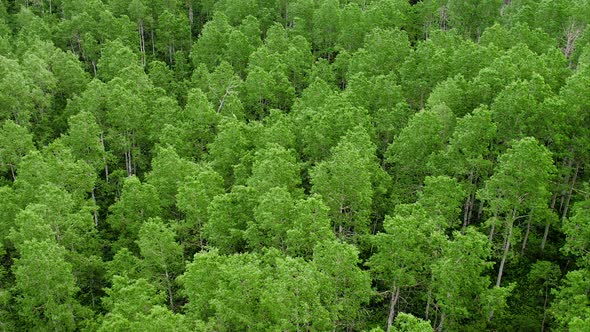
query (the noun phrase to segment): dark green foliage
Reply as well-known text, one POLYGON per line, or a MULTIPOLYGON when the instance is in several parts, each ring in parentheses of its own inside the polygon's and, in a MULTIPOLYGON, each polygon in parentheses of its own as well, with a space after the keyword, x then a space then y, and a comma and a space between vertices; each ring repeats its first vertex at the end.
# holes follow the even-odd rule
POLYGON ((586 0, 412 0, 17 0, 0 2, 0 331, 48 330, 65 331, 501 331, 529 330, 586 331, 590 325, 589 298, 590 232, 590 3, 586 0))

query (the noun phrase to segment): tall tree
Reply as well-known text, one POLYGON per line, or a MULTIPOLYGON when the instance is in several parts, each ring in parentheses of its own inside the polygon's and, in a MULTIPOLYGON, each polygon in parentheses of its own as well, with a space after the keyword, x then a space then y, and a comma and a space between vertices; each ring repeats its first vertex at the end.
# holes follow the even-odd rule
POLYGON ((185 217, 183 222, 178 225, 177 230, 180 242, 189 252, 194 253, 199 248, 203 248, 205 245, 202 229, 209 219, 208 211, 208 207, 211 201, 217 196, 225 193, 223 178, 217 173, 209 168, 203 168, 195 175, 186 179, 179 187, 176 197, 176 205, 180 211, 184 213, 185 217))
POLYGON ((386 161, 391 165, 390 173, 392 173, 396 182, 394 190, 398 197, 394 197, 404 202, 408 202, 416 194, 424 179, 431 171, 427 164, 432 155, 443 149, 452 133, 454 126, 455 118, 450 109, 443 104, 437 106, 430 110, 424 110, 415 114, 393 142, 389 145, 385 154, 386 161), (418 132, 422 134, 416 136, 418 132))
POLYGON ((551 176, 556 172, 550 152, 533 138, 527 137, 513 143, 512 147, 499 157, 499 161, 494 173, 486 182, 484 187, 478 191, 479 198, 487 202, 489 211, 492 215, 489 221, 491 228, 489 238, 491 242, 498 226, 503 233, 502 254, 495 285, 500 288, 506 262, 511 248, 515 241, 515 234, 514 230, 515 224, 519 219, 525 218, 536 211, 547 209, 550 195, 549 189, 551 176))
POLYGON ((427 277, 429 263, 433 256, 433 240, 439 241, 441 235, 431 235, 435 229, 435 225, 429 218, 425 210, 419 205, 398 205, 395 216, 386 216, 384 223, 385 232, 379 233, 372 239, 377 249, 367 263, 374 278, 382 282, 390 299, 388 307, 388 316, 386 325, 387 331, 391 331, 395 319, 399 312, 399 301, 404 292, 421 284, 427 277))
POLYGON ((72 273, 72 265, 65 261, 65 249, 49 240, 43 241, 32 240, 24 243, 20 251, 21 256, 13 267, 16 283, 18 313, 21 318, 20 324, 31 329, 72 331, 76 329, 77 323, 76 310, 78 305, 74 299, 77 290, 72 273))
MULTIPOLYGON (((491 255, 491 245, 484 235, 470 227, 465 230, 464 235, 457 232, 453 232, 453 240, 446 243, 443 248, 441 258, 432 265, 432 285, 437 305, 441 311, 440 323, 437 327, 437 331, 448 330, 459 330, 467 326, 485 328, 482 324, 489 314, 489 310, 498 309, 505 305, 507 293, 490 287, 492 283, 486 273, 494 263, 487 261, 491 255), (493 302, 493 308, 488 304, 493 302)), ((505 288, 509 292, 513 289, 514 285, 505 288)))
POLYGON ((473 38, 478 39, 486 27, 492 25, 495 19, 499 16, 502 3, 500 0, 481 0, 468 2, 456 1, 448 1, 447 7, 448 9, 449 20, 452 26, 458 28, 466 35, 473 38))
POLYGON ((17 169, 22 158, 30 151, 35 149, 32 136, 25 127, 20 126, 11 120, 5 121, 0 129, 0 169, 4 172, 9 171, 12 181, 16 180, 17 169))
POLYGON ((146 280, 142 279, 132 280, 126 277, 118 276, 114 276, 112 287, 106 290, 107 295, 103 300, 105 308, 108 310, 97 330, 102 331, 124 330, 135 331, 153 331, 164 330, 185 331, 189 330, 182 316, 175 314, 160 305, 164 302, 163 297, 157 293, 157 289, 146 280))
POLYGON ((495 140, 497 127, 492 118, 492 113, 486 108, 481 107, 459 119, 452 135, 449 140, 449 145, 443 150, 432 156, 429 162, 435 173, 439 173, 451 175, 462 183, 467 195, 463 209, 463 228, 472 222, 473 217, 481 214, 476 205, 476 192, 492 172, 494 153, 489 148, 495 140))
POLYGON ((134 252, 138 252, 134 241, 136 241, 142 224, 150 218, 159 217, 162 212, 159 195, 155 187, 146 183, 142 183, 136 176, 125 179, 120 198, 113 204, 109 208, 110 214, 107 220, 108 224, 118 233, 118 246, 126 247, 134 252))
POLYGON ((181 247, 175 240, 175 233, 158 218, 154 219, 150 219, 142 225, 139 233, 137 242, 146 270, 153 279, 166 291, 170 310, 175 311, 175 302, 173 289, 175 278, 182 270, 182 251, 181 247))
POLYGON ((357 241, 360 237, 369 233, 370 216, 374 193, 373 186, 373 180, 375 169, 380 167, 374 164, 374 158, 375 147, 362 127, 357 127, 341 140, 339 144, 332 149, 332 157, 326 161, 317 164, 311 171, 312 192, 320 194, 330 210, 330 215, 333 221, 334 232, 341 238, 357 241))
POLYGON ((360 309, 364 304, 368 302, 372 293, 370 276, 367 271, 361 270, 358 265, 360 261, 358 257, 358 250, 352 245, 336 241, 327 241, 318 244, 314 250, 313 263, 318 270, 327 277, 328 282, 322 293, 326 305, 331 312, 332 324, 337 328, 353 329, 362 316, 360 309))

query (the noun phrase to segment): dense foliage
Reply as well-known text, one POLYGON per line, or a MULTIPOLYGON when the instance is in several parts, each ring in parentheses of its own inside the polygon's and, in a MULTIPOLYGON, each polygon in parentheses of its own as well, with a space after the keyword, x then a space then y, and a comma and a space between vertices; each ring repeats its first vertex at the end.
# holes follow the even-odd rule
POLYGON ((587 331, 590 324, 590 48, 590 0, 423 0, 1 0, 0 9, 0 330, 113 331, 534 331, 587 331))

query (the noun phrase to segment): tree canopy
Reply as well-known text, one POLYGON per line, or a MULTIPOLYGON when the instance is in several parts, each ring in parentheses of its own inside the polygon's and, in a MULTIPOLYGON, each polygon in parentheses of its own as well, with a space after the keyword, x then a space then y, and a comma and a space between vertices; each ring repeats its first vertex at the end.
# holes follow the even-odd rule
POLYGON ((588 331, 590 317, 590 0, 529 0, 243 0, 0 0, 0 331, 487 331, 588 331))

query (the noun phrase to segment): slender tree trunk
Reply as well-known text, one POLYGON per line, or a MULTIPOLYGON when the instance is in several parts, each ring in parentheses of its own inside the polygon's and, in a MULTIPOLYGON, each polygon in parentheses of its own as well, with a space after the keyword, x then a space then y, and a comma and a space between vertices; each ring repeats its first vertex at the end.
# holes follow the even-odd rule
POLYGON ((527 243, 530 232, 532 215, 532 213, 531 211, 527 220, 527 226, 521 250, 521 254, 524 254, 524 252, 526 248, 527 243))
POLYGON ((571 185, 568 192, 561 218, 562 221, 566 218, 574 187, 575 187, 576 182, 580 166, 580 162, 576 162, 576 166, 571 185))
POLYGON ((189 4, 188 12, 189 20, 189 41, 192 48, 193 27, 194 23, 194 16, 192 4, 193 3, 189 4))
POLYGON ((288 29, 290 25, 289 22, 288 4, 288 2, 285 2, 285 6, 284 10, 285 16, 284 14, 285 24, 285 29, 288 29))
POLYGON ((74 44, 73 40, 70 40, 70 48, 73 54, 75 54, 77 57, 79 54, 76 50, 74 46, 74 44))
POLYGON ((169 62, 172 66, 173 62, 173 56, 175 52, 174 44, 172 43, 170 43, 169 46, 169 62))
POLYGON ((198 227, 199 237, 199 243, 201 251, 203 249, 205 245, 203 235, 202 228, 203 230, 202 223, 199 223, 199 229, 198 227))
POLYGON ((152 50, 152 55, 155 56, 155 45, 154 32, 152 27, 151 34, 152 50))
POLYGON ((497 279, 496 283, 496 287, 500 287, 504 268, 507 257, 510 247, 510 242, 512 235, 513 229, 513 225, 516 213, 516 209, 513 209, 511 218, 507 226, 507 234, 504 240, 503 253, 500 265, 497 279))
POLYGON ((125 133, 126 138, 127 140, 127 144, 128 146, 125 152, 125 155, 126 169, 129 177, 133 175, 132 156, 132 151, 133 143, 130 137, 129 138, 129 133, 125 133))
POLYGON ((125 164, 126 170, 128 174, 128 177, 132 176, 131 175, 130 164, 129 157, 129 153, 127 149, 125 152, 125 164))
POLYGON ((475 193, 471 193, 468 197, 465 203, 464 208, 464 212, 462 230, 463 235, 464 233, 466 228, 471 222, 474 207, 475 203, 475 193))
POLYGON ((498 210, 494 211, 494 222, 490 230, 489 237, 489 238, 490 243, 493 239, 495 228, 495 223, 497 222, 498 218, 498 210))
POLYGON ((464 205, 464 212, 462 228, 462 234, 464 234, 465 230, 469 223, 469 217, 470 211, 472 207, 472 201, 471 203, 472 197, 472 195, 470 194, 467 199, 464 205))
POLYGON ((433 304, 434 308, 434 319, 431 325, 432 326, 438 326, 439 321, 439 317, 438 312, 439 314, 439 308, 437 304, 435 303, 433 304))
MULTIPOLYGON (((106 183, 109 183, 109 174, 108 163, 106 159, 106 156, 103 156, 103 160, 105 167, 105 177, 106 183)), ((104 134, 105 133, 101 132, 100 139, 101 144, 104 152, 105 151, 106 151, 104 139, 104 134)))
POLYGON ((81 44, 81 40, 79 35, 77 35, 77 44, 79 52, 79 54, 84 54, 83 48, 82 48, 81 44))
MULTIPOLYGON (((98 214, 96 208, 93 212, 94 219, 95 223, 95 226, 98 227, 98 214)), ((91 193, 92 195, 92 199, 96 207, 97 203, 95 195, 95 188, 93 188, 91 193)))
MULTIPOLYGON (((137 174, 137 163, 136 158, 133 158, 133 150, 130 150, 130 152, 131 168, 132 174, 137 174)), ((132 146, 132 148, 135 147, 137 146, 132 146)))
POLYGON ((432 299, 432 291, 430 287, 428 291, 427 304, 425 312, 425 319, 428 320, 429 320, 429 316, 430 306, 432 299))
POLYGON ((165 273, 167 283, 167 287, 169 302, 171 312, 172 311, 174 311, 174 303, 172 289, 171 285, 172 283, 167 269, 166 268, 165 273))
POLYGON ((478 214, 477 216, 478 220, 481 219, 482 214, 483 212, 483 208, 484 204, 483 201, 480 201, 479 207, 478 210, 478 214))
POLYGON ((15 172, 14 165, 10 164, 10 169, 13 181, 13 182, 16 181, 16 177, 15 172))
POLYGON ((140 47, 142 64, 145 68, 146 65, 145 50, 145 43, 144 28, 143 23, 141 19, 139 19, 138 22, 138 27, 140 38, 140 47))
POLYGON ((391 297, 389 313, 387 323, 387 327, 386 331, 389 332, 391 331, 391 327, 395 318, 396 314, 395 308, 398 302, 400 289, 394 285, 392 289, 392 293, 391 297))
POLYGON ((544 332, 545 328, 544 326, 546 319, 547 312, 546 307, 547 309, 548 295, 548 288, 546 285, 545 290, 545 294, 543 310, 543 317, 541 329, 541 332, 544 332))
POLYGON ((441 314, 441 320, 437 328, 437 330, 438 332, 442 332, 443 330, 444 323, 445 319, 445 314, 443 314, 445 313, 441 314))
MULTIPOLYGON (((543 238, 541 244, 541 249, 543 252, 546 243, 550 227, 550 222, 548 221, 546 222, 543 238)), ((557 198, 557 193, 556 191, 553 195, 550 207, 552 211, 553 210, 554 210, 557 198)))
MULTIPOLYGON (((510 248, 510 243, 512 236, 513 229, 517 211, 514 207, 507 226, 506 234, 504 239, 503 248, 503 253, 499 269, 496 283, 496 287, 500 287, 505 264, 510 248)), ((494 310, 492 310, 488 318, 488 322, 492 320, 494 314, 494 310)))
MULTIPOLYGON (((563 211, 564 207, 564 203, 566 194, 566 192, 565 188, 561 190, 561 195, 559 211, 563 211)), ((565 182, 564 186, 565 186, 569 185, 570 177, 570 172, 567 173, 569 174, 567 174, 564 182, 565 182)), ((572 159, 568 159, 567 169, 570 170, 572 166, 573 162, 573 160, 572 159)))
POLYGON ((546 242, 548 235, 550 227, 550 222, 546 222, 544 233, 541 245, 542 252, 543 251, 546 244, 546 242))
POLYGON ((511 0, 504 0, 500 10, 500 16, 503 16, 504 14, 505 8, 511 4, 511 0))

